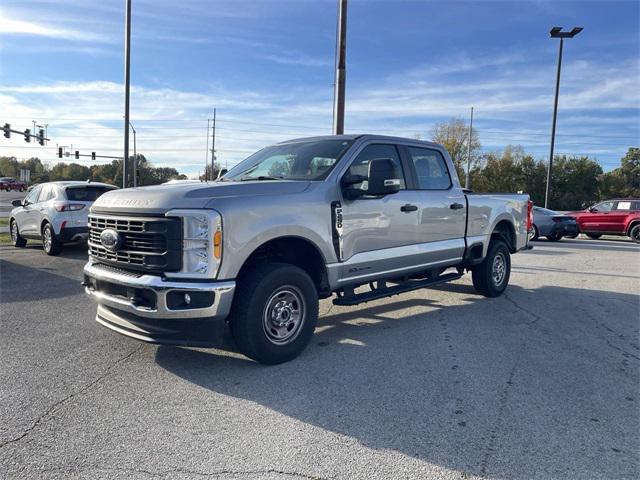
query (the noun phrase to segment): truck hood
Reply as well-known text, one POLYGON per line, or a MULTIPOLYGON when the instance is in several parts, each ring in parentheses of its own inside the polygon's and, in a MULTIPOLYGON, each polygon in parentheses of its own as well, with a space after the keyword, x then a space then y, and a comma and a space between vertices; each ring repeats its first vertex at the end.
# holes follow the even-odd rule
POLYGON ((299 181, 248 181, 246 182, 214 182, 174 184, 168 184, 145 187, 115 190, 105 193, 94 202, 91 208, 91 213, 121 213, 162 214, 173 209, 214 208, 216 199, 234 197, 284 195, 301 193, 309 187, 311 182, 299 181))

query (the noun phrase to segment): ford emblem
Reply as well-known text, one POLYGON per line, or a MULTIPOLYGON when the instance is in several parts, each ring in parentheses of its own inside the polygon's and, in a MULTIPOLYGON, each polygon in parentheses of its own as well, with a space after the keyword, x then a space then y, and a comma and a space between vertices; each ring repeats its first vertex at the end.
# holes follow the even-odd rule
POLYGON ((120 235, 116 230, 112 229, 106 229, 101 232, 100 237, 101 244, 109 251, 114 251, 118 250, 121 245, 121 239, 120 235))

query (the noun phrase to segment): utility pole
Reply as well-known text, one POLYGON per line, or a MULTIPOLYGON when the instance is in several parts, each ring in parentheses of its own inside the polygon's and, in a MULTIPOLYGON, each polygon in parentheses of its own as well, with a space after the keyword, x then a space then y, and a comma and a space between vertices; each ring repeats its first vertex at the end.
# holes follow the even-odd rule
POLYGON ((211 119, 207 118, 206 140, 205 161, 204 182, 208 181, 208 175, 207 170, 209 150, 209 134, 210 120, 211 119))
POLYGON ((130 123, 129 119, 130 101, 130 50, 131 28, 131 0, 125 0, 126 7, 125 30, 125 88, 124 121, 124 144, 123 167, 123 188, 127 188, 127 166, 129 154, 129 129, 130 123))
POLYGON ((465 189, 470 189, 470 168, 471 158, 472 136, 473 114, 474 109, 472 105, 471 110, 471 114, 469 131, 468 148, 468 152, 467 165, 465 183, 465 189))
POLYGON ((216 108, 214 108, 214 112, 212 124, 212 137, 211 160, 211 181, 215 180, 214 176, 215 156, 215 146, 216 124, 216 108))
POLYGON ((338 0, 338 19, 336 49, 336 67, 334 88, 333 133, 341 136, 344 132, 345 90, 346 84, 346 43, 347 21, 347 0, 338 0))
POLYGON ((550 32, 550 38, 560 38, 557 68, 554 107, 552 123, 552 127, 550 147, 550 153, 547 177, 544 208, 548 208, 551 187, 552 169, 555 141, 555 135, 558 103, 562 61, 563 49, 563 44, 564 38, 572 38, 584 29, 581 27, 574 27, 570 32, 563 32, 561 27, 553 27, 550 32))
POLYGON ((137 158, 136 137, 136 132, 131 122, 129 122, 132 132, 133 130, 134 145, 134 149, 133 170, 133 183, 134 189, 137 185, 137 180, 138 162, 137 158))

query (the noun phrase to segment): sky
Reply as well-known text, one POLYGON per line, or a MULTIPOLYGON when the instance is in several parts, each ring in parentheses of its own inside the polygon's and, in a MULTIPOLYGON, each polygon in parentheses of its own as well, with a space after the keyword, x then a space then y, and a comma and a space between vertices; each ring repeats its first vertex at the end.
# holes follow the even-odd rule
MULTIPOLYGON (((429 139, 432 125, 458 116, 467 120, 473 105, 475 126, 484 151, 499 151, 507 145, 520 145, 538 158, 548 158, 558 45, 547 33, 554 26, 585 28, 576 38, 565 41, 555 152, 591 156, 607 171, 617 167, 629 146, 640 146, 640 1, 401 1, 349 0, 347 50, 347 83, 345 133, 376 133, 429 139)), ((224 166, 231 166, 262 147, 286 139, 331 133, 337 0, 181 0, 132 0, 131 120, 137 132, 137 150, 156 166, 172 166, 193 177, 203 170, 207 157, 207 122, 216 107, 216 159, 224 166)), ((11 140, 0 136, 0 156, 37 157, 50 164, 57 163, 57 145, 71 146, 84 154, 123 155, 124 0, 2 0, 0 7, 0 124, 7 122, 18 131, 32 126, 32 120, 48 126, 49 143, 45 148, 13 134, 11 140)), ((78 163, 88 164, 101 162, 83 158, 78 163)))

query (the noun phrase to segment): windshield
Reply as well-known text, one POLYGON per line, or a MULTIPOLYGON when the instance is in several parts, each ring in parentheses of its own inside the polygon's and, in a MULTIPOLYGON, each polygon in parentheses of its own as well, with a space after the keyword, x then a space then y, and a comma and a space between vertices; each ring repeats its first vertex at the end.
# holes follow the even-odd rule
POLYGON ((224 176, 224 180, 238 181, 255 180, 321 180, 325 178, 342 155, 353 142, 349 140, 332 139, 326 140, 291 143, 271 146, 261 150, 246 159, 233 168, 224 176))

